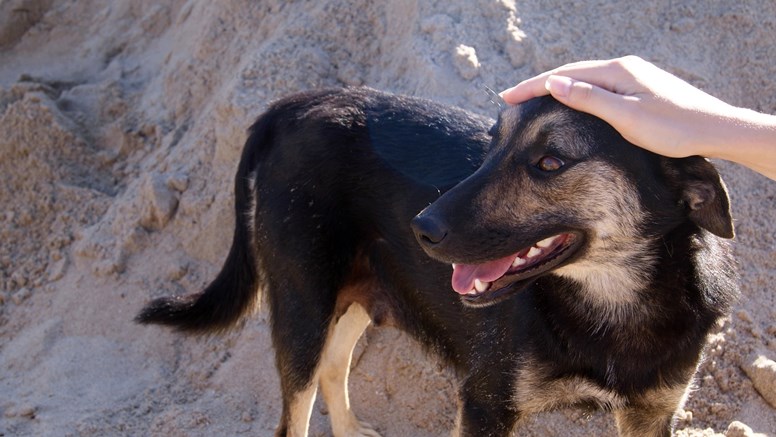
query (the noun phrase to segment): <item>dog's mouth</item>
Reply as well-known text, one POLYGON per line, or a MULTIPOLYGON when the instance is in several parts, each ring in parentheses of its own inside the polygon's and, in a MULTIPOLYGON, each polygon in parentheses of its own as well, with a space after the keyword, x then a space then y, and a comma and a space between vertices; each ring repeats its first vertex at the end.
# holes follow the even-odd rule
POLYGON ((554 269, 576 252, 581 247, 582 237, 575 233, 560 233, 537 242, 509 256, 480 264, 453 264, 452 285, 453 289, 462 296, 465 302, 474 305, 481 305, 491 303, 528 280, 554 269))

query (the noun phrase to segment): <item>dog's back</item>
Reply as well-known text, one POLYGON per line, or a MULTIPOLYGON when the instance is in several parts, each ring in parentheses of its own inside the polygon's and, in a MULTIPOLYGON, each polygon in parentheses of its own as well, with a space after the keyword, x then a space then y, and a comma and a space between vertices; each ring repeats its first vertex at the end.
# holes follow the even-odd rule
POLYGON ((146 307, 137 318, 138 322, 170 325, 187 332, 216 331, 229 328, 255 305, 263 271, 282 277, 283 265, 281 247, 294 240, 305 241, 311 246, 289 249, 291 261, 301 253, 316 249, 316 242, 326 235, 332 245, 321 244, 320 264, 307 266, 330 272, 339 258, 352 258, 347 242, 377 231, 374 227, 387 216, 403 213, 409 219, 441 193, 472 173, 480 164, 490 140, 486 133, 493 120, 425 100, 398 97, 367 88, 354 88, 345 90, 318 90, 293 95, 276 102, 251 126, 234 181, 236 225, 231 248, 221 273, 202 293, 183 297, 158 299, 146 307), (353 223, 347 210, 358 208, 364 198, 378 198, 386 204, 383 211, 364 210, 357 212, 362 223, 353 223), (371 182, 382 173, 388 186, 377 192, 371 182), (306 209, 285 210, 285 204, 308 205, 306 209), (332 256, 332 247, 342 247, 340 256, 332 256), (268 228, 267 223, 282 224, 285 229, 268 228), (308 219, 321 220, 313 228, 307 223, 308 219), (364 215, 374 215, 374 220, 365 220, 364 215), (268 269, 256 269, 260 263, 268 269))

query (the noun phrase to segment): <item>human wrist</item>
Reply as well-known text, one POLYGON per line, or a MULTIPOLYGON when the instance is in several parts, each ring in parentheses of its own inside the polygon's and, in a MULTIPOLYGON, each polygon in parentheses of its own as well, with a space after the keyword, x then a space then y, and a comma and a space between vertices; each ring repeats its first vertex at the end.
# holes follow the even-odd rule
POLYGON ((725 104, 725 107, 715 107, 713 111, 699 113, 700 118, 694 122, 693 128, 685 131, 687 137, 684 144, 680 144, 682 155, 699 155, 704 157, 731 160, 731 155, 735 154, 737 145, 749 141, 752 127, 757 123, 757 113, 748 109, 725 104))
POLYGON ((776 116, 762 113, 746 108, 732 107, 722 115, 718 115, 717 120, 707 132, 707 141, 702 145, 698 144, 699 154, 706 157, 722 159, 742 164, 768 176, 772 178, 776 163, 776 116))

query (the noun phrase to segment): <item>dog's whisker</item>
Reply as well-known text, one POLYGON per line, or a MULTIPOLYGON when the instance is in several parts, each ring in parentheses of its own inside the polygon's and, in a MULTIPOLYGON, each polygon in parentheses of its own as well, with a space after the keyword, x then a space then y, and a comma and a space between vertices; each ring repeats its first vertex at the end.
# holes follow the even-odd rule
POLYGON ((501 96, 492 89, 486 85, 483 85, 491 103, 495 105, 500 109, 501 109, 507 106, 506 102, 505 102, 501 96))

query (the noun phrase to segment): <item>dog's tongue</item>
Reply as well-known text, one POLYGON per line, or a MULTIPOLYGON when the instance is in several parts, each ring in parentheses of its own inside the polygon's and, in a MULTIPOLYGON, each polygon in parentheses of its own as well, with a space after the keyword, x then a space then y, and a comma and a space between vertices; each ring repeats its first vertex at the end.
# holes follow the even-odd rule
POLYGON ((452 286, 455 291, 460 294, 466 294, 474 288, 475 278, 483 282, 492 282, 504 275, 510 267, 515 258, 515 254, 506 257, 481 264, 474 265, 458 264, 454 265, 454 270, 452 276, 452 286))

